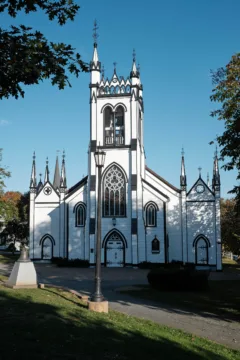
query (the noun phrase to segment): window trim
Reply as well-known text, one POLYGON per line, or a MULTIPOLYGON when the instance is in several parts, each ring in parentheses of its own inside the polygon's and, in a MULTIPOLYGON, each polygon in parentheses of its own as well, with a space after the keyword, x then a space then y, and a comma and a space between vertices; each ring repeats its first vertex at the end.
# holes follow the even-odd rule
POLYGON ((105 218, 114 218, 112 217, 119 218, 126 218, 127 216, 127 179, 126 174, 123 168, 118 164, 114 162, 115 163, 110 164, 105 170, 102 177, 102 217, 105 218), (115 166, 119 169, 122 174, 124 181, 124 215, 110 214, 112 215, 105 215, 105 180, 106 176, 111 168, 113 167, 115 166))
POLYGON ((156 236, 156 234, 154 238, 151 242, 151 250, 152 254, 159 254, 160 252, 160 241, 156 236), (158 242, 158 250, 153 250, 153 243, 156 242, 154 243, 158 242))
POLYGON ((156 203, 152 201, 149 201, 145 206, 145 221, 146 227, 157 227, 157 212, 159 209, 156 203), (149 224, 149 216, 148 212, 150 207, 153 207, 154 209, 154 224, 152 225, 149 224))
POLYGON ((125 145, 125 114, 126 110, 123 104, 118 104, 113 108, 110 104, 106 104, 108 105, 104 107, 103 112, 103 142, 104 146, 109 147, 120 147, 125 145), (115 119, 115 115, 119 107, 123 108, 122 109, 123 119, 123 136, 122 134, 123 139, 123 143, 119 144, 116 144, 116 132, 115 119), (111 113, 113 114, 113 143, 109 144, 106 143, 106 128, 105 123, 106 125, 106 111, 108 108, 111 109, 111 113))
POLYGON ((74 207, 73 211, 75 214, 75 227, 85 227, 86 221, 86 205, 82 202, 78 202, 74 207), (82 208, 83 210, 83 222, 82 224, 78 224, 78 212, 79 208, 82 208))

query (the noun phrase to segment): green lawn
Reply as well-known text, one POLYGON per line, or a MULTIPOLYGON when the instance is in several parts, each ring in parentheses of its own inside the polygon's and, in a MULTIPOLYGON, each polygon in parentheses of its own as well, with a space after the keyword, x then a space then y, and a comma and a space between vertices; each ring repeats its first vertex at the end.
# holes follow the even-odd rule
POLYGON ((226 281, 209 281, 209 291, 201 292, 170 292, 157 290, 152 288, 148 285, 136 286, 134 289, 120 291, 139 298, 155 301, 161 303, 161 306, 171 307, 172 309, 188 311, 193 311, 201 315, 212 317, 217 317, 221 316, 222 319, 230 319, 238 321, 240 320, 240 280, 226 281))
POLYGON ((112 311, 108 314, 100 314, 89 312, 84 304, 70 293, 54 289, 42 289, 12 290, 0 286, 1 316, 0 324, 1 332, 1 359, 8 359, 22 358, 31 359, 81 359, 86 360, 97 359, 126 360, 130 359, 145 360, 173 359, 206 360, 212 359, 217 360, 227 359, 232 360, 239 359, 240 353, 217 344, 177 330, 158 325, 149 321, 142 320, 112 311))

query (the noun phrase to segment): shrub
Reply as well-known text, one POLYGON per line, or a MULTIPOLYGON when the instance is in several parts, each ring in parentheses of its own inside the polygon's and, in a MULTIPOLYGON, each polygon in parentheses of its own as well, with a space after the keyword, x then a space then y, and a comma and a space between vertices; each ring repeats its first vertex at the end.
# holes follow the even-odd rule
POLYGON ((174 268, 172 267, 168 268, 163 268, 151 269, 147 276, 149 284, 153 287, 160 290, 177 291, 186 291, 190 290, 199 291, 208 289, 208 281, 209 271, 202 271, 194 270, 190 268, 174 268))
POLYGON ((89 262, 88 260, 78 259, 70 259, 70 260, 66 258, 57 257, 53 257, 52 259, 52 263, 56 264, 59 267, 74 267, 85 268, 89 267, 89 262))

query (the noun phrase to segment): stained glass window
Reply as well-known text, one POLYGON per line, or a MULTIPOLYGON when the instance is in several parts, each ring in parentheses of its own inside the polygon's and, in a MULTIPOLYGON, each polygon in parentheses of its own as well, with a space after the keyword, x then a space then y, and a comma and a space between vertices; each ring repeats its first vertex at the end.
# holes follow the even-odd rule
POLYGON ((104 216, 126 216, 125 191, 126 185, 124 175, 120 168, 116 165, 112 165, 108 170, 104 178, 103 184, 104 188, 103 192, 104 196, 103 208, 104 216))

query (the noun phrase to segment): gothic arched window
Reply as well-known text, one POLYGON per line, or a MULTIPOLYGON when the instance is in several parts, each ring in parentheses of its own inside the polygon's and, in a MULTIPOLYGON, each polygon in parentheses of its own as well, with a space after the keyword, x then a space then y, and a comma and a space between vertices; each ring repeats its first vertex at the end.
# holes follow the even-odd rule
POLYGON ((104 113, 104 123, 105 141, 105 145, 113 145, 117 146, 125 144, 124 143, 124 110, 122 106, 118 106, 115 112, 111 111, 113 110, 109 106, 105 108, 104 113))
POLYGON ((151 202, 146 205, 146 226, 149 227, 156 227, 157 225, 157 205, 155 203, 151 202))
POLYGON ((75 223, 76 227, 84 227, 85 225, 86 214, 86 210, 84 205, 80 203, 79 206, 78 204, 75 210, 75 223))
POLYGON ((107 171, 104 177, 103 184, 103 217, 112 216, 117 217, 126 215, 126 183, 124 175, 122 171, 118 166, 114 164, 107 171))
POLYGON ((160 251, 160 242, 156 237, 155 235, 155 237, 152 241, 152 253, 159 253, 160 251))

